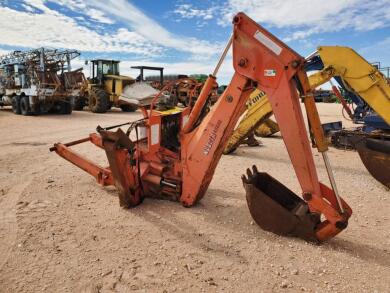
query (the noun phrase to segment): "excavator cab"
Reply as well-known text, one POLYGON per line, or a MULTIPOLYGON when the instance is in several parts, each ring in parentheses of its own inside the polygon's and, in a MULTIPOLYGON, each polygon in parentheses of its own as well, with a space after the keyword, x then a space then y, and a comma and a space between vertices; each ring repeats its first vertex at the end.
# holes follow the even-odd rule
MULTIPOLYGON (((120 61, 101 59, 90 60, 90 69, 91 77, 88 81, 88 96, 82 104, 87 103, 91 111, 95 113, 104 113, 111 109, 111 107, 116 107, 120 108, 125 112, 134 112, 137 108, 121 101, 120 97, 125 90, 125 88, 135 83, 134 79, 128 76, 120 75, 119 66, 120 61)), ((85 64, 89 63, 87 60, 85 64)))
POLYGON ((107 75, 114 75, 116 76, 120 74, 119 71, 119 61, 112 60, 108 60, 99 59, 95 60, 91 60, 91 78, 93 83, 95 84, 102 85, 107 75))

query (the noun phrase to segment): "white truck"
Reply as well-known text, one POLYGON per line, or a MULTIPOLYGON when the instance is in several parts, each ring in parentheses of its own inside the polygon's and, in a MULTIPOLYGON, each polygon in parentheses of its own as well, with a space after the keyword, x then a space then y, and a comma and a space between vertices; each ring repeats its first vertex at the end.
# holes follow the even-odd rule
POLYGON ((75 88, 69 85, 70 75, 72 75, 71 66, 71 60, 79 56, 80 52, 73 50, 58 50, 41 48, 28 51, 15 51, 11 53, 0 57, 0 106, 12 106, 12 109, 15 114, 30 115, 36 115, 49 112, 55 112, 63 114, 71 114, 75 92, 75 88))

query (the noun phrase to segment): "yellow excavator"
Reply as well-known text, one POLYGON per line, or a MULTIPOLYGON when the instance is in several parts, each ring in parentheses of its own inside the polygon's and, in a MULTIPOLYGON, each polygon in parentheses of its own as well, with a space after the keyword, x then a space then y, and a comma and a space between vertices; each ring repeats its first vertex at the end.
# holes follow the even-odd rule
MULTIPOLYGON (((318 50, 306 58, 306 70, 319 70, 308 78, 312 90, 334 78, 338 83, 350 96, 356 107, 353 114, 350 108, 346 109, 353 122, 365 125, 352 131, 344 129, 334 133, 337 141, 342 136, 347 137, 358 151, 361 158, 367 169, 375 178, 386 186, 390 187, 390 85, 388 80, 380 71, 352 49, 347 47, 335 46, 320 46, 318 50)), ((255 90, 247 104, 245 116, 241 120, 224 149, 224 155, 233 152, 240 144, 257 145, 253 135, 266 136, 277 132, 278 128, 269 118, 272 114, 272 109, 265 94, 255 90), (271 122, 272 127, 267 126, 271 122)), ((345 101, 341 100, 342 104, 346 107, 345 101)), ((338 89, 333 85, 333 91, 338 89)), ((336 92, 337 97, 343 98, 336 92)))
MULTIPOLYGON (((241 145, 245 144, 249 146, 259 146, 260 142, 254 137, 268 137, 280 131, 277 123, 270 118, 273 114, 271 106, 265 93, 257 89, 252 92, 243 113, 241 114, 245 114, 240 121, 239 125, 237 126, 225 147, 223 153, 226 155, 232 153, 241 145)), ((313 82, 309 76, 309 82, 311 86, 313 82)), ((317 82, 317 77, 315 81, 317 82)))
POLYGON ((239 124, 233 133, 226 145, 223 152, 225 155, 234 152, 240 144, 246 144, 249 146, 256 146, 260 145, 259 141, 255 139, 254 134, 257 136, 266 137, 271 135, 279 131, 279 128, 276 122, 273 122, 269 117, 273 115, 272 108, 265 93, 257 89, 252 92, 249 98, 244 109, 245 114, 242 118, 239 124))

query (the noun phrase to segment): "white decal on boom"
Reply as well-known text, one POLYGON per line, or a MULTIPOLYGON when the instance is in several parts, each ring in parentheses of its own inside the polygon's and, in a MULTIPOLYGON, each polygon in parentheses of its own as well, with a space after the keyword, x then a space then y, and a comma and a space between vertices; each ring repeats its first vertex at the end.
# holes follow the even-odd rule
POLYGON ((255 35, 254 33, 254 38, 256 39, 272 51, 277 55, 280 55, 282 48, 273 41, 268 37, 261 32, 260 31, 256 31, 255 35))

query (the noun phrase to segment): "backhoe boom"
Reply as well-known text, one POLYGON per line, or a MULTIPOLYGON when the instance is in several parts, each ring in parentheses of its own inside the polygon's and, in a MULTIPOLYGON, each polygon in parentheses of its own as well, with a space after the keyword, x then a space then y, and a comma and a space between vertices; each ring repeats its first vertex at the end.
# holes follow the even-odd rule
MULTIPOLYGON (((121 130, 114 132, 102 129, 98 129, 110 166, 111 175, 120 195, 121 206, 129 207, 139 204, 146 197, 157 197, 179 201, 186 207, 192 206, 203 197, 210 183, 227 141, 231 135, 251 92, 256 88, 266 92, 282 134, 305 200, 297 199, 288 192, 286 188, 279 188, 267 193, 267 182, 263 181, 257 187, 271 202, 281 198, 282 209, 297 219, 297 225, 306 228, 291 230, 285 234, 300 236, 306 239, 321 241, 331 238, 347 226, 347 222, 352 212, 346 203, 339 197, 332 180, 333 190, 319 182, 300 106, 298 91, 304 100, 310 123, 318 149, 323 153, 330 179, 333 177, 326 155, 327 148, 304 68, 304 58, 295 52, 243 13, 239 13, 234 18, 233 23, 234 27, 233 34, 213 75, 210 75, 191 112, 189 108, 181 109, 177 108, 166 111, 159 110, 156 103, 157 95, 151 105, 149 111, 144 110, 145 119, 133 125, 138 134, 146 131, 147 137, 140 137, 133 141, 121 130), (233 48, 233 65, 235 72, 229 85, 207 116, 202 115, 210 90, 209 84, 213 84, 219 67, 231 44, 233 48), (294 207, 288 204, 294 201, 294 207)), ((264 221, 252 212, 260 201, 257 194, 249 194, 250 211, 261 227, 264 221)), ((59 154, 70 152, 65 145, 56 144, 54 148, 59 154)), ((250 180, 244 180, 244 185, 248 186, 254 183, 250 180)))

